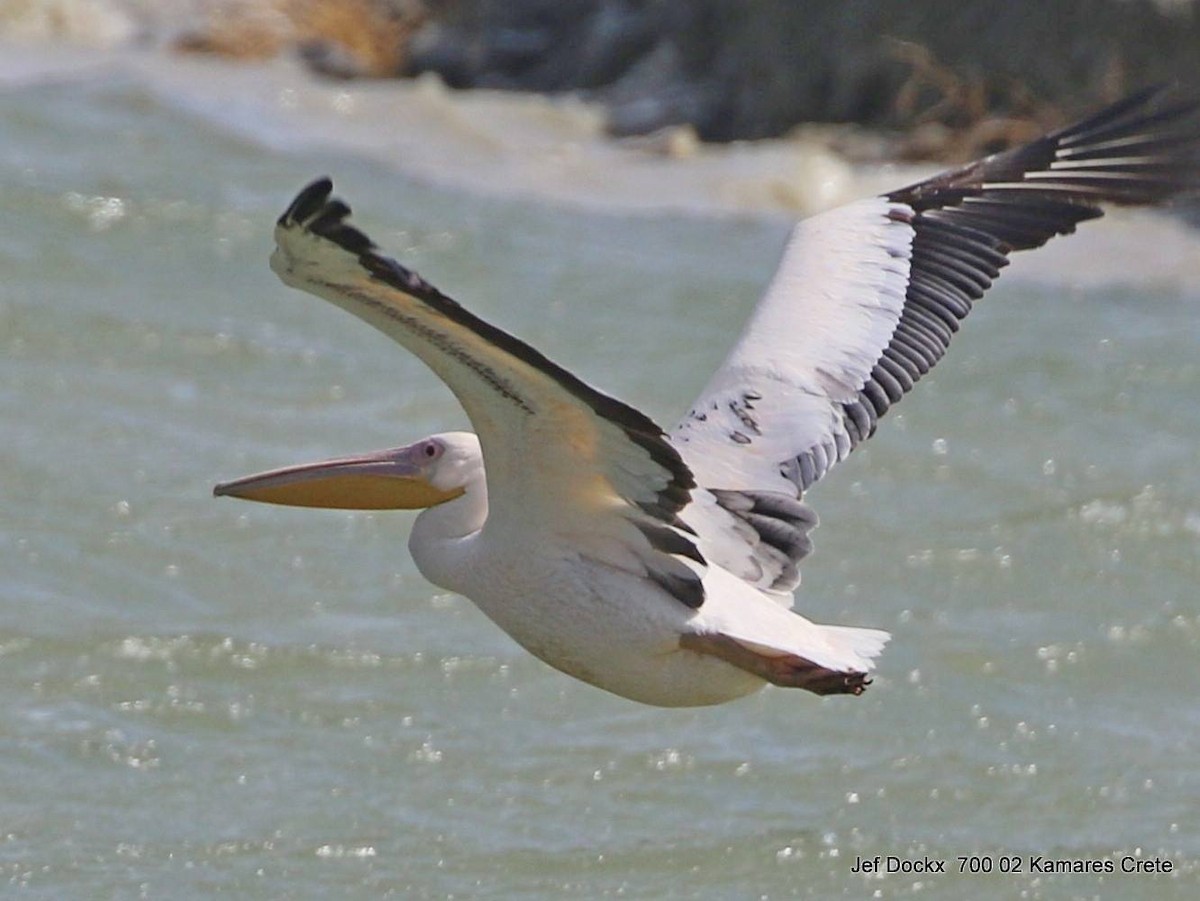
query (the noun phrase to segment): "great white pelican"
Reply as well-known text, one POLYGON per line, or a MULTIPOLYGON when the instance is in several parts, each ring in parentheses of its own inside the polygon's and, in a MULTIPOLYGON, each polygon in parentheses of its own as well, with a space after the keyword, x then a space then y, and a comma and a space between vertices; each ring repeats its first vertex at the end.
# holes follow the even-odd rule
POLYGON ((904 188, 816 215, 796 225, 773 279, 725 361, 678 425, 667 433, 642 412, 590 386, 524 342, 476 316, 380 250, 348 221, 350 212, 325 177, 304 188, 277 222, 271 266, 285 283, 328 300, 375 326, 421 359, 450 387, 476 430, 433 435, 404 447, 266 472, 216 486, 214 493, 279 504, 362 509, 424 508, 412 526, 408 549, 427 580, 467 597, 529 652, 569 675, 624 697, 664 707, 724 703, 770 683, 822 693, 862 693, 889 634, 876 629, 816 624, 791 609, 817 517, 802 495, 874 432, 879 420, 943 355, 962 322, 1014 252, 1034 248, 1102 214, 1102 204, 1154 205, 1200 186, 1198 104, 1153 88, 1029 144, 904 188))

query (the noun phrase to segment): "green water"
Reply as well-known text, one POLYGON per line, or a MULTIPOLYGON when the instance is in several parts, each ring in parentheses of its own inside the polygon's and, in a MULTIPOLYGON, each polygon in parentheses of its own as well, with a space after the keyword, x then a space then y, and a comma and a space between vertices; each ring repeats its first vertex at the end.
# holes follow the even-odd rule
POLYGON ((576 372, 670 424, 705 381, 768 276, 785 233, 780 222, 586 214, 530 201, 489 200, 413 183, 379 164, 270 135, 182 110, 134 79, 105 76, 7 85, 0 92, 0 875, 14 897, 509 898, 595 897, 664 898, 1193 898, 1200 885, 1200 603, 1200 292, 1192 282, 1155 278, 1151 243, 1145 273, 1083 292, 1019 277, 999 287, 976 313, 945 363, 811 499, 824 519, 798 606, 818 619, 893 630, 877 683, 863 698, 824 700, 776 689, 722 708, 672 712, 637 706, 560 676, 520 651, 466 602, 425 584, 404 552, 409 516, 290 511, 211 499, 211 484, 256 469, 411 440, 466 423, 446 391, 414 360, 345 314, 280 286, 266 266, 273 220, 307 178, 329 172, 375 239, 480 314, 521 335, 576 372), (947 874, 851 872, 874 857, 945 862, 947 874), (1100 876, 1030 872, 1046 860, 1111 862, 1118 872, 1100 876), (1124 857, 1170 862, 1171 874, 1122 874, 1124 857))

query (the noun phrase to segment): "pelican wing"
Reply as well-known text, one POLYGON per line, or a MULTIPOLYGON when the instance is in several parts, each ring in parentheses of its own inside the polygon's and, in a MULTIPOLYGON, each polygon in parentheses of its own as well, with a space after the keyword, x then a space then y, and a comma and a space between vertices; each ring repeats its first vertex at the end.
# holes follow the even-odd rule
POLYGON ((593 389, 522 341, 476 317, 407 268, 380 254, 371 239, 348 223, 349 207, 331 196, 332 182, 323 178, 304 188, 277 223, 271 267, 286 283, 330 301, 371 324, 417 355, 444 381, 463 406, 478 435, 486 462, 489 508, 488 527, 532 536, 569 535, 581 552, 598 561, 646 576, 688 607, 702 605, 704 561, 689 529, 677 515, 689 501, 694 477, 659 427, 642 413, 593 389))
MULTIPOLYGON (((1011 252, 1033 248, 1102 214, 1101 203, 1152 204, 1200 187, 1196 102, 1175 102, 1166 90, 1152 88, 1079 123, 1021 147, 894 192, 817 215, 796 226, 773 280, 727 359, 671 437, 702 486, 730 491, 775 491, 797 497, 874 432, 879 418, 941 359, 960 324, 996 278, 1011 252)), ((728 567, 735 565, 717 548, 708 551, 710 561, 728 567)), ((745 550, 733 543, 726 554, 737 559, 745 550)))

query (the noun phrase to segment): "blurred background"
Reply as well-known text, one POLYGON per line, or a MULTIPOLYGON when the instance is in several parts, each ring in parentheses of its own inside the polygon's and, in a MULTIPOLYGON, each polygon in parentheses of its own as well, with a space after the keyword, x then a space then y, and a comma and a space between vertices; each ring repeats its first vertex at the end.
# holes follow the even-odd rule
POLYGON ((375 241, 442 289, 596 385, 672 425, 717 366, 769 277, 793 219, 1031 137, 1154 80, 1200 85, 1196 5, 1132 0, 1045 3, 559 2, 0 0, 0 876, 15 897, 259 897, 1006 898, 1193 898, 1200 885, 1200 780, 1193 759, 1200 714, 1200 407, 1200 240, 1182 208, 1163 215, 1123 210, 1013 264, 968 322, 944 362, 809 499, 823 518, 797 607, 816 619, 892 630, 876 685, 859 700, 772 690, 722 708, 674 711, 640 707, 559 675, 518 649, 467 602, 424 583, 404 550, 411 516, 275 509, 210 498, 211 484, 258 469, 407 441, 467 423, 450 395, 418 362, 340 311, 281 286, 267 268, 273 221, 307 180, 328 173, 375 241), (856 856, 945 859, 947 875, 851 873, 856 856), (1113 876, 1031 873, 1030 857, 1114 862, 1113 876), (957 874, 959 855, 1020 855, 1021 874, 957 874), (1122 875, 1122 858, 1170 861, 1171 873, 1122 875))

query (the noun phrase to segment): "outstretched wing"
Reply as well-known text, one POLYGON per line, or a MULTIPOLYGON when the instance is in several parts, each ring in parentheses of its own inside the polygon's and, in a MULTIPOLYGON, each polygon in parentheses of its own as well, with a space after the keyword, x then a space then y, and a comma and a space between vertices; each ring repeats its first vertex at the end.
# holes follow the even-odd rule
POLYGON ((288 284, 326 299, 371 324, 417 355, 444 381, 463 406, 478 435, 485 459, 489 506, 488 527, 532 536, 565 535, 589 558, 649 578, 688 607, 702 605, 704 561, 687 526, 677 517, 695 484, 691 472, 656 424, 638 411, 593 389, 523 342, 475 316, 402 265, 381 255, 368 237, 347 223, 349 207, 331 196, 332 182, 323 178, 304 188, 277 223, 271 267, 288 284))
MULTIPOLYGON (((778 491, 796 498, 874 432, 878 419, 942 358, 961 321, 995 280, 1011 252, 1039 247, 1055 235, 1071 233, 1079 222, 1102 216, 1101 204, 1155 204, 1200 187, 1200 128, 1195 101, 1175 101, 1168 90, 1151 88, 1082 121, 1027 145, 876 198, 814 216, 796 226, 775 277, 727 359, 670 438, 703 486, 727 490, 778 491)), ((737 567, 714 550, 711 562, 737 567)))

